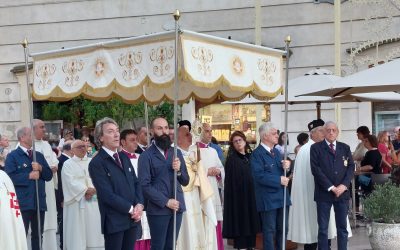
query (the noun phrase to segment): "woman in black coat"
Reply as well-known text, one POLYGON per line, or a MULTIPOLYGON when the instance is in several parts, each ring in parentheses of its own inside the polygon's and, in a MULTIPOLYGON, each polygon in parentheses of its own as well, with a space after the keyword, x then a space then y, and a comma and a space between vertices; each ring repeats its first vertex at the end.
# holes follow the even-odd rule
POLYGON ((260 224, 259 215, 256 209, 255 194, 252 174, 251 173, 249 158, 250 158, 251 150, 249 145, 246 141, 245 135, 239 131, 235 131, 230 138, 230 146, 225 165, 224 206, 223 221, 223 237, 229 239, 233 239, 234 243, 234 248, 239 249, 251 249, 255 247, 256 239, 256 234, 261 231, 260 224))

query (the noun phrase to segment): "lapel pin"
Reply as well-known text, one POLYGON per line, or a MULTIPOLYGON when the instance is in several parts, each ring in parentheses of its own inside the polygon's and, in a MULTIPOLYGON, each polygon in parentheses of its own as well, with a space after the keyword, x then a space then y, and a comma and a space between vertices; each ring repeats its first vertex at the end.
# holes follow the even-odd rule
POLYGON ((345 167, 349 166, 348 165, 348 156, 346 159, 343 155, 343 162, 345 167))

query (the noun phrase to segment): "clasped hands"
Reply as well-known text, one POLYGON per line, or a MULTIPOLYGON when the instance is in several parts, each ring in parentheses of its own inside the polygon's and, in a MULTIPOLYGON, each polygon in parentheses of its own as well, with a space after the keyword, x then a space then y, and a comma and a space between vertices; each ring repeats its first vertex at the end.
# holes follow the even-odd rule
POLYGON ((143 211, 143 207, 144 208, 142 204, 138 204, 132 209, 134 210, 130 213, 131 215, 131 220, 132 218, 135 222, 139 222, 141 219, 143 211))
POLYGON ((209 169, 208 167, 207 175, 210 176, 216 176, 220 174, 221 172, 219 168, 215 167, 210 167, 209 169))
POLYGON ((90 200, 96 192, 95 188, 93 188, 89 187, 86 191, 85 194, 85 198, 86 200, 90 200))
POLYGON ((331 190, 335 195, 337 198, 341 196, 347 189, 347 187, 345 185, 341 184, 339 186, 335 187, 334 186, 331 190))

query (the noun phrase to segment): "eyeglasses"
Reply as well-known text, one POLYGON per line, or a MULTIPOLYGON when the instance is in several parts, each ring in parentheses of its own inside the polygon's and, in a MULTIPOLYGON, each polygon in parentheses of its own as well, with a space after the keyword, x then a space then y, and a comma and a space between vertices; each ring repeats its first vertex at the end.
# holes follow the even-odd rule
POLYGON ((231 141, 235 144, 237 144, 243 142, 243 139, 238 139, 231 141))

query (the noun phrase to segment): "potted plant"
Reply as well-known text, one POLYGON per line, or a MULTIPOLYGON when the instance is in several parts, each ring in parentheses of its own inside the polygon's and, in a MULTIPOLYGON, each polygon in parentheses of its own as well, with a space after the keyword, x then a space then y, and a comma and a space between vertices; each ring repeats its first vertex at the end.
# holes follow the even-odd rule
POLYGON ((391 182, 388 182, 384 184, 375 186, 375 190, 365 199, 364 204, 365 216, 372 222, 368 227, 368 234, 372 249, 392 250, 396 250, 400 249, 400 188, 391 182))

